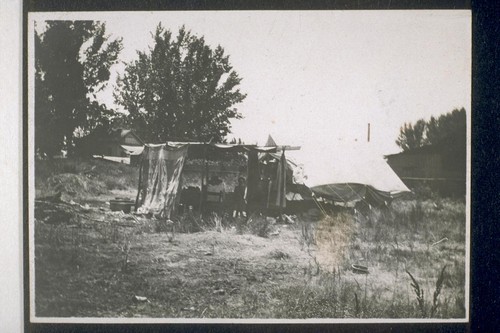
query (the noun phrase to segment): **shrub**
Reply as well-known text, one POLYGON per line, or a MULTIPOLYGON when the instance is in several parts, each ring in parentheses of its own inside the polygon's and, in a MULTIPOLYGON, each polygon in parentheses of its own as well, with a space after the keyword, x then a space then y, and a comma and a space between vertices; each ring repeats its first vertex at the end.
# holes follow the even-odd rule
POLYGON ((260 237, 264 237, 264 238, 268 237, 268 236, 272 229, 273 219, 261 215, 253 214, 249 217, 249 218, 246 225, 247 225, 247 230, 251 233, 260 237))
POLYGON ((270 258, 277 260, 285 260, 290 258, 290 256, 288 253, 284 252, 281 250, 273 250, 270 254, 270 258))

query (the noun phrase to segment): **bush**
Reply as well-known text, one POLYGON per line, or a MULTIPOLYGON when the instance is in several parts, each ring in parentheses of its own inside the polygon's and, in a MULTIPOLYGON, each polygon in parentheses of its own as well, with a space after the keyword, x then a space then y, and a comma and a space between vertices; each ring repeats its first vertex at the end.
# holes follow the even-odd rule
POLYGON ((246 225, 249 233, 262 237, 266 238, 272 230, 273 219, 262 215, 252 214, 249 218, 246 225))

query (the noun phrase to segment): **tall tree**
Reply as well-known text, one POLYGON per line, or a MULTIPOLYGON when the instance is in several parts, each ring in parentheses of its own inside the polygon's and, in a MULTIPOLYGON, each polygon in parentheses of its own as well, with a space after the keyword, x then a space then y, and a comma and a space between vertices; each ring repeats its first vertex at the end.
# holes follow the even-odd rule
POLYGON ((127 64, 124 74, 118 78, 118 88, 115 92, 115 101, 123 106, 128 113, 125 117, 126 121, 148 142, 161 142, 169 140, 185 140, 192 139, 206 141, 210 140, 221 141, 230 131, 230 120, 242 118, 234 105, 240 103, 247 96, 238 89, 241 79, 233 69, 223 49, 220 45, 213 49, 205 43, 204 38, 193 35, 182 26, 176 38, 159 24, 154 34, 154 46, 145 52, 138 52, 138 59, 127 64))
POLYGON ((457 139, 458 137, 465 138, 466 130, 466 113, 464 108, 459 109, 455 109, 451 112, 440 116, 437 118, 433 117, 427 122, 426 135, 426 144, 434 144, 457 139))
POLYGON ((113 111, 96 101, 96 94, 106 86, 110 77, 110 67, 117 62, 119 53, 123 47, 121 39, 110 40, 106 34, 104 23, 89 21, 47 21, 44 33, 35 33, 35 146, 39 152, 52 156, 64 148, 72 152, 75 130, 85 133, 100 125, 107 122, 113 111))
POLYGON ((466 112, 464 108, 459 109, 455 109, 451 112, 442 115, 437 118, 433 116, 427 121, 420 119, 414 124, 406 123, 401 127, 399 136, 395 143, 405 151, 420 147, 424 145, 447 145, 451 154, 457 153, 464 154, 466 142, 466 112))
POLYGON ((420 119, 413 125, 410 123, 406 123, 401 127, 399 136, 396 141, 396 144, 404 150, 408 150, 416 148, 422 146, 424 142, 424 137, 426 124, 424 120, 420 119))

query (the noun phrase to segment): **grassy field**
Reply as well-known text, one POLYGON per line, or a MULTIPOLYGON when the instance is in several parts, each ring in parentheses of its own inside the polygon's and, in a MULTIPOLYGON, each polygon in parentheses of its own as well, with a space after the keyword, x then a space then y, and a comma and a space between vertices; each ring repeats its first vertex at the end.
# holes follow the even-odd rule
POLYGON ((63 190, 63 203, 36 202, 35 225, 35 311, 37 316, 65 317, 260 318, 463 318, 465 314, 465 204, 461 201, 440 198, 396 201, 387 209, 367 209, 362 211, 339 210, 332 214, 313 221, 306 215, 297 217, 294 224, 276 224, 274 220, 254 215, 247 221, 214 214, 202 220, 198 217, 186 215, 176 219, 176 232, 158 220, 110 211, 106 201, 115 196, 135 196, 137 169, 126 165, 117 165, 102 161, 69 161, 37 163, 36 178, 38 198, 63 190), (351 268, 352 263, 368 267, 369 274, 356 274, 351 268))

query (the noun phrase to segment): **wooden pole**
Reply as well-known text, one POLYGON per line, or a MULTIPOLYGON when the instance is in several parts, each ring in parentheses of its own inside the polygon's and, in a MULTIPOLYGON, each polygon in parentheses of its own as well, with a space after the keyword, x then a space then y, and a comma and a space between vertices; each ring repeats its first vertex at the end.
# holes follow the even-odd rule
POLYGON ((199 209, 200 217, 202 214, 204 203, 204 199, 206 191, 205 184, 204 185, 206 176, 207 178, 208 171, 207 150, 207 146, 208 145, 204 144, 204 162, 202 168, 201 175, 200 202, 199 209))
POLYGON ((141 157, 139 171, 138 189, 138 192, 136 197, 135 206, 135 212, 137 212, 138 208, 139 198, 141 190, 142 175, 143 165, 144 159, 142 155, 141 157))
POLYGON ((367 138, 367 142, 370 142, 370 123, 368 123, 368 129, 367 138))

